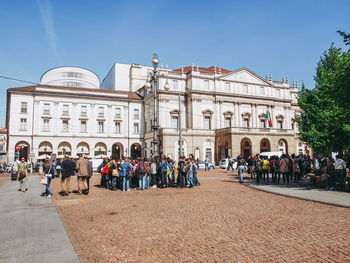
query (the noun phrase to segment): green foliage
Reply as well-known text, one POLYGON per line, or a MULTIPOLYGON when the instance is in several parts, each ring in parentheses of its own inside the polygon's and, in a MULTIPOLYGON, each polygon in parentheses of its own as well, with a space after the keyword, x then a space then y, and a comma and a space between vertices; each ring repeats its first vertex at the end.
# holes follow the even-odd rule
MULTIPOLYGON (((317 65, 315 78, 316 83, 316 87, 310 91, 303 86, 298 100, 302 113, 296 120, 299 126, 300 138, 318 152, 326 152, 348 150, 350 149, 350 52, 343 52, 341 48, 336 48, 333 43, 328 51, 324 52, 317 65)), ((342 32, 339 33, 344 37, 344 42, 349 43, 349 36, 342 32)))

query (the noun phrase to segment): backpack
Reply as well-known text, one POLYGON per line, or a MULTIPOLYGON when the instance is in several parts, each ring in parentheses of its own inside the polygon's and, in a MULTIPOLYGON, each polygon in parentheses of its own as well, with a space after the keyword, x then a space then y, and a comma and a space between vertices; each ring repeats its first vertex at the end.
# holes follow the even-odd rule
POLYGON ((109 166, 107 163, 102 170, 101 168, 101 172, 105 175, 109 174, 109 166))
POLYGON ((145 164, 141 164, 143 165, 138 164, 137 166, 137 170, 138 174, 142 176, 145 175, 146 171, 145 164))

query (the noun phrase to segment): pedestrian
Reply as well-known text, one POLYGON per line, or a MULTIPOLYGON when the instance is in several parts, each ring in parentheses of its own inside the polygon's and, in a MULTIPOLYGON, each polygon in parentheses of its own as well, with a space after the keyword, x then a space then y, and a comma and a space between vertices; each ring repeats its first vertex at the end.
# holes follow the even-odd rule
POLYGON ((258 153, 256 156, 255 166, 256 178, 257 185, 258 184, 260 184, 260 180, 262 176, 262 166, 263 162, 260 155, 258 153))
POLYGON ((243 183, 243 173, 245 169, 246 165, 246 163, 242 155, 238 156, 237 159, 238 173, 240 177, 240 183, 243 183))
POLYGON ((167 176, 169 186, 171 183, 172 185, 173 179, 173 161, 169 158, 171 157, 167 157, 167 167, 168 165, 167 172, 167 176))
POLYGON ((167 167, 166 156, 163 156, 162 161, 160 165, 161 175, 161 182, 162 186, 160 187, 165 188, 167 183, 166 177, 167 173, 167 167))
POLYGON ((49 158, 46 158, 44 166, 44 173, 47 178, 46 190, 45 194, 47 197, 51 197, 51 193, 50 188, 51 183, 54 179, 54 170, 51 162, 49 158))
POLYGON ((144 165, 142 158, 137 165, 137 175, 139 182, 139 187, 138 189, 140 190, 144 190, 145 188, 145 180, 146 172, 146 168, 145 163, 144 165))
POLYGON ((61 174, 62 166, 61 167, 61 162, 62 161, 58 160, 56 166, 56 172, 57 178, 59 178, 61 174))
POLYGON ((195 186, 199 186, 200 184, 198 180, 197 174, 198 166, 195 162, 196 161, 192 160, 193 168, 193 182, 195 186))
POLYGON ((76 168, 78 172, 77 174, 78 188, 78 195, 85 194, 87 194, 87 185, 88 167, 88 160, 82 156, 79 159, 76 164, 76 168))
POLYGON ((90 178, 92 177, 93 173, 93 164, 91 158, 92 157, 87 158, 87 156, 84 157, 87 159, 88 159, 88 169, 87 184, 87 188, 86 195, 88 195, 90 188, 90 178))
POLYGON ((280 170, 282 174, 283 178, 283 182, 285 185, 285 183, 289 184, 289 175, 288 160, 287 156, 284 154, 282 154, 280 162, 280 170))
POLYGON ((123 180, 123 191, 130 191, 129 186, 130 188, 130 179, 132 176, 132 171, 133 167, 132 166, 129 162, 128 158, 125 158, 123 163, 121 165, 122 170, 120 174, 123 180))
POLYGON ((187 161, 188 168, 187 179, 189 183, 189 187, 192 188, 193 188, 194 185, 193 180, 193 166, 192 159, 189 158, 187 161))
POLYGON ((157 166, 156 162, 154 158, 152 158, 151 161, 151 181, 152 187, 150 188, 157 188, 157 166))
POLYGON ((105 165, 109 163, 109 158, 107 157, 105 157, 100 165, 98 166, 97 171, 101 174, 101 178, 100 185, 102 187, 106 187, 106 183, 104 169, 105 165))
POLYGON ((179 184, 178 182, 178 187, 183 188, 184 188, 184 178, 186 174, 186 166, 184 162, 184 158, 181 156, 178 163, 178 178, 179 184))
POLYGON ((151 161, 150 163, 149 159, 145 159, 146 172, 145 179, 145 189, 146 189, 150 188, 150 184, 151 170, 151 161))
POLYGON ((228 162, 227 169, 227 171, 228 173, 231 167, 233 173, 234 170, 233 165, 233 161, 231 157, 232 156, 228 156, 227 158, 228 162))
POLYGON ((15 169, 17 169, 17 180, 19 181, 20 185, 20 191, 22 192, 26 192, 28 189, 26 185, 28 178, 28 165, 25 161, 25 159, 26 158, 22 157, 20 162, 15 162, 16 164, 15 169))
POLYGON ((263 157, 265 158, 262 158, 263 162, 262 166, 263 172, 262 170, 263 174, 263 178, 264 182, 268 183, 269 179, 269 166, 270 162, 267 157, 263 157))
POLYGON ((116 189, 117 191, 117 179, 119 175, 119 173, 117 167, 117 162, 115 160, 111 160, 110 163, 109 172, 109 176, 111 179, 111 190, 115 191, 116 189))
POLYGON ((68 196, 70 192, 70 187, 71 175, 72 177, 75 173, 75 166, 74 161, 71 160, 68 155, 65 155, 65 157, 62 163, 62 170, 61 183, 61 187, 62 191, 60 193, 63 197, 64 195, 68 196))
POLYGON ((344 180, 346 176, 346 170, 347 166, 345 161, 343 160, 341 155, 339 154, 337 155, 336 156, 336 160, 334 164, 334 169, 335 169, 334 173, 335 177, 340 184, 340 190, 343 190, 344 186, 345 180, 344 180))
POLYGON ((205 162, 205 171, 209 171, 209 159, 207 155, 204 162, 205 162))

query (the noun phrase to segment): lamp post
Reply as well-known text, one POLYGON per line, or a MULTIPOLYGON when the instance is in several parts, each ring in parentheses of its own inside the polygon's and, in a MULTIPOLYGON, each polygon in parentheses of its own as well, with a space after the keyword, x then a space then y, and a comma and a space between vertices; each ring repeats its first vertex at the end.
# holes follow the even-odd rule
POLYGON ((152 127, 153 133, 153 142, 152 140, 153 147, 152 156, 159 156, 159 140, 158 136, 159 132, 159 122, 158 124, 159 117, 158 96, 159 75, 160 76, 158 67, 159 63, 158 55, 155 53, 152 60, 153 70, 149 71, 148 74, 147 81, 145 87, 153 92, 153 119, 151 129, 152 127))

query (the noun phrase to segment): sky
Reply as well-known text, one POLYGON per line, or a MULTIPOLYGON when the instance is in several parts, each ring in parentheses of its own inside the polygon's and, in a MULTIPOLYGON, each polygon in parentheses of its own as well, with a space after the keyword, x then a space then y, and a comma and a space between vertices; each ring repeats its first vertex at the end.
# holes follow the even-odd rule
MULTIPOLYGON (((263 77, 268 73, 275 80, 281 80, 285 76, 292 82, 304 83, 307 88, 314 88, 315 68, 323 52, 329 48, 333 41, 337 47, 345 48, 341 38, 335 31, 340 30, 350 33, 350 0, 277 0, 203 1, 161 0, 156 1, 80 0, 0 0, 0 75, 32 82, 39 83, 42 75, 49 69, 61 66, 77 66, 89 69, 97 74, 101 82, 115 62, 151 65, 152 53, 158 53, 160 62, 174 69, 194 63, 202 67, 216 66, 231 70, 246 67, 263 77)), ((5 126, 6 104, 6 92, 8 88, 26 86, 30 84, 7 80, 0 77, 0 126, 5 126)))

